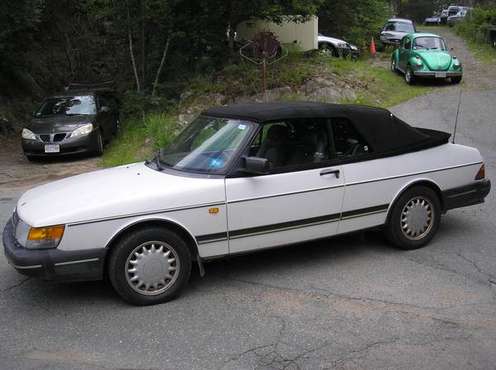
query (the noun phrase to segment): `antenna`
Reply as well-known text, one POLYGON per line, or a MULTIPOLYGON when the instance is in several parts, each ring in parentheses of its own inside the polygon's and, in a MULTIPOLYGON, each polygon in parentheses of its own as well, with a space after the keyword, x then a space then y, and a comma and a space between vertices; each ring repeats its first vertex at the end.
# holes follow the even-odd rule
POLYGON ((457 109, 454 128, 452 139, 452 143, 454 144, 455 143, 455 139, 457 128, 458 121, 461 104, 462 91, 461 87, 459 91, 459 96, 457 109))

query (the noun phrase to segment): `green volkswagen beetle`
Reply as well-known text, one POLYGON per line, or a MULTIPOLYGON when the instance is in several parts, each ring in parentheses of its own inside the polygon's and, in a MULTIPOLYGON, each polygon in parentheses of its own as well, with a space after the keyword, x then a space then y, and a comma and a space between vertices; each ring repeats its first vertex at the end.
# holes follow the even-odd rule
POLYGON ((391 60, 391 70, 394 72, 399 72, 403 73, 408 84, 414 84, 417 78, 423 77, 427 78, 444 79, 450 79, 452 83, 457 84, 462 80, 463 69, 461 63, 456 56, 452 56, 448 51, 446 43, 443 38, 437 35, 428 33, 413 33, 405 36, 402 40, 399 47, 393 52, 391 60))

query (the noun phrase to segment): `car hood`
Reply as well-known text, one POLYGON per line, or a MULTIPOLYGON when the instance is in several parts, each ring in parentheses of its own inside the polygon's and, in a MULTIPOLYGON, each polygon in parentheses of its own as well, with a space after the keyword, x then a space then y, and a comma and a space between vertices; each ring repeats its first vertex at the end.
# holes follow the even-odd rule
POLYGON ((435 50, 422 50, 420 51, 416 51, 416 55, 418 55, 424 62, 430 70, 435 71, 441 71, 448 70, 451 65, 452 61, 452 57, 449 53, 445 51, 435 50))
POLYGON ((17 215, 31 226, 36 227, 87 221, 91 220, 158 212, 164 210, 224 202, 225 198, 224 183, 224 178, 217 178, 182 176, 154 170, 142 163, 128 165, 92 172, 71 177, 36 187, 23 194, 17 205, 17 215))
POLYGON ((343 43, 349 45, 352 49, 356 50, 359 48, 355 45, 351 44, 344 40, 332 37, 320 35, 318 37, 318 42, 327 42, 332 44, 336 46, 341 43, 343 43))
POLYGON ((92 123, 95 119, 95 115, 76 115, 72 116, 58 115, 42 117, 32 119, 30 124, 28 127, 31 131, 37 134, 58 133, 63 133, 70 132, 83 125, 88 123, 92 123))
POLYGON ((383 31, 382 30, 381 35, 387 38, 400 39, 401 39, 409 33, 404 32, 392 31, 383 31))

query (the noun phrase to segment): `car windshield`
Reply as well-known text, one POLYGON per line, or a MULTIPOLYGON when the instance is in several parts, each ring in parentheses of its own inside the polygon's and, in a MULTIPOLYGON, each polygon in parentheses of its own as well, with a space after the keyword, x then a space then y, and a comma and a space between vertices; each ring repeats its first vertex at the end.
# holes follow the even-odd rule
POLYGON ((446 46, 444 41, 442 38, 434 37, 417 37, 414 41, 413 48, 416 50, 424 49, 427 50, 446 50, 446 46))
POLYGON ((384 28, 385 31, 395 31, 397 32, 412 33, 416 31, 411 23, 399 22, 388 22, 384 28))
POLYGON ((90 95, 86 95, 82 96, 71 96, 55 98, 49 98, 45 100, 35 114, 38 117, 42 116, 61 115, 71 116, 74 115, 91 115, 96 114, 96 105, 94 97, 90 95))
POLYGON ((191 123, 173 142, 170 146, 159 151, 159 164, 179 170, 203 173, 221 174, 225 172, 229 165, 240 150, 256 125, 250 122, 232 119, 199 116, 196 120, 191 123))

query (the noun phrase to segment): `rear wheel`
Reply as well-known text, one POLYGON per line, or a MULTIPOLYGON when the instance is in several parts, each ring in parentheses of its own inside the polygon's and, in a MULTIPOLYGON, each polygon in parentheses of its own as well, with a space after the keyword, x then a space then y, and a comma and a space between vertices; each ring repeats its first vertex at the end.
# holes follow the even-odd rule
POLYGON ((124 300, 134 305, 148 305, 166 302, 178 296, 180 292, 188 282, 191 271, 191 256, 188 246, 178 235, 167 229, 158 227, 149 227, 131 233, 122 239, 112 251, 108 265, 108 274, 113 287, 124 300))
POLYGON ((405 80, 407 84, 411 85, 415 84, 415 77, 410 67, 407 67, 405 74, 405 80))
POLYGON ((396 247, 406 250, 410 250, 420 248, 430 242, 438 230, 440 222, 441 208, 440 200, 435 192, 430 188, 423 186, 418 186, 407 190, 398 199, 393 206, 386 229, 386 236, 396 247))

